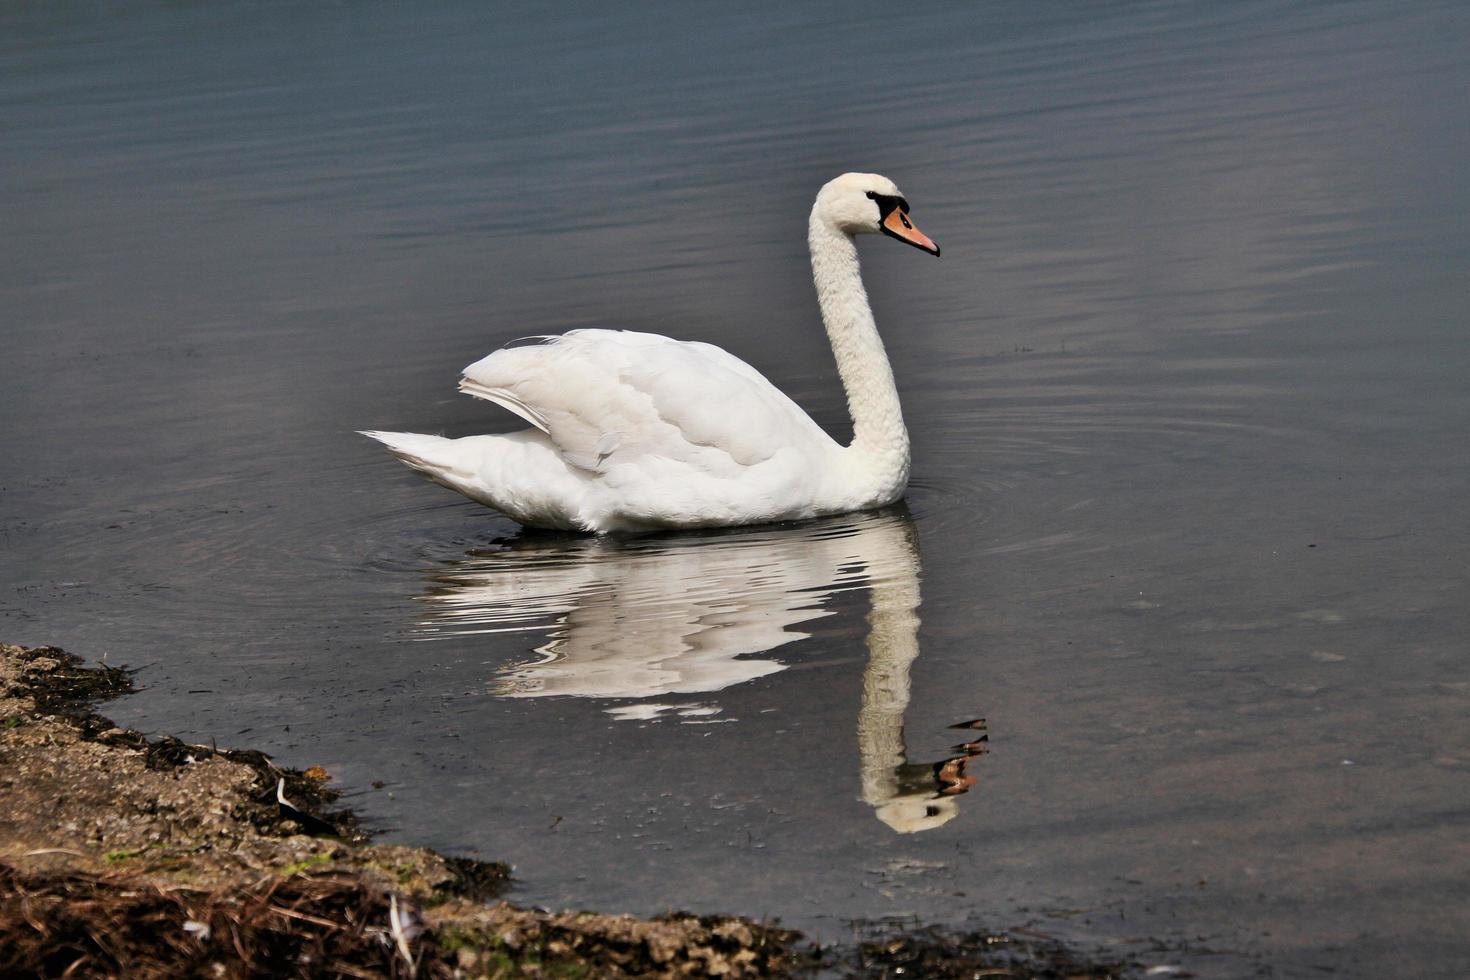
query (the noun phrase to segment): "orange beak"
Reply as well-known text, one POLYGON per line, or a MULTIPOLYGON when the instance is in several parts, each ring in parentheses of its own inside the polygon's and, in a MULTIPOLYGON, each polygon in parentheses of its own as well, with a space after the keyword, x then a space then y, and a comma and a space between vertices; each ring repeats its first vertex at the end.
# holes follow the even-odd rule
POLYGON ((940 247, 915 226, 907 214, 900 208, 894 208, 882 222, 882 229, 884 233, 928 252, 936 256, 940 255, 940 247))

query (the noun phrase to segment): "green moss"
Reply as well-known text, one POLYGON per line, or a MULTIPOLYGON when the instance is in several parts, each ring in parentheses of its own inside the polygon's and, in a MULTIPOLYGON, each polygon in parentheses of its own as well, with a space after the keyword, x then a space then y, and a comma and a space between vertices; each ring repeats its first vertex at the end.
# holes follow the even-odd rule
POLYGON ((105 860, 110 863, 117 863, 131 859, 142 855, 160 845, 154 844, 149 844, 140 848, 132 849, 122 849, 107 852, 104 856, 105 860))
POLYGON ((539 963, 533 959, 518 960, 503 949, 498 948, 490 951, 481 951, 475 964, 477 969, 493 980, 504 978, 522 976, 526 970, 538 967, 539 963))
POLYGON ((313 854, 302 860, 288 864, 278 869, 278 873, 287 877, 303 873, 310 869, 315 868, 330 862, 333 858, 333 853, 319 853, 313 854))
POLYGON ((435 936, 441 948, 450 952, 458 952, 462 950, 481 952, 500 946, 499 938, 488 933, 451 925, 435 930, 435 936))

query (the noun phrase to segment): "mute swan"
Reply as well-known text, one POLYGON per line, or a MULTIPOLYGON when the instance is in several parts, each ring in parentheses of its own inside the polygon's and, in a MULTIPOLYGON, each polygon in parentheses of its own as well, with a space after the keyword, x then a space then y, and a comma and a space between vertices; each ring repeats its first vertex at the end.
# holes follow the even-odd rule
POLYGON ((630 331, 581 329, 528 346, 501 349, 466 368, 459 389, 507 408, 534 426, 521 432, 454 439, 413 433, 365 431, 413 469, 530 527, 597 532, 737 525, 818 516, 885 506, 901 497, 909 475, 909 442, 893 377, 863 286, 854 235, 880 232, 938 256, 941 249, 910 221, 908 203, 891 180, 876 174, 847 173, 822 186, 809 217, 808 241, 821 314, 832 345, 855 430, 852 445, 841 447, 792 401, 752 367, 716 346, 630 331))

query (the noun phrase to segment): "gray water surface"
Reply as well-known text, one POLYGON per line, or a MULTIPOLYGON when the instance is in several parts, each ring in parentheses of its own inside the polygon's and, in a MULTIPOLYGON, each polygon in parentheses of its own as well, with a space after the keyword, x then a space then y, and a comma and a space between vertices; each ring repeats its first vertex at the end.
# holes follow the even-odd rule
POLYGON ((1202 975, 1452 976, 1470 957, 1470 520, 1470 351, 1465 314, 1470 262, 1470 13, 1455 3, 872 6, 790 4, 752 14, 714 5, 508 7, 265 3, 0 5, 0 626, 4 637, 140 666, 141 693, 107 709, 119 722, 327 766, 385 837, 514 862, 522 902, 649 913, 679 907, 771 917, 837 939, 852 918, 916 915, 928 921, 1041 927, 1103 944, 1147 935, 1189 945, 1202 975), (804 525, 611 541, 536 535, 416 478, 353 429, 465 433, 514 428, 503 412, 453 393, 459 368, 512 338, 597 324, 714 342, 744 357, 845 438, 844 406, 805 267, 805 215, 821 182, 853 168, 894 177, 944 257, 863 241, 866 280, 893 359, 916 449, 905 507, 804 525))

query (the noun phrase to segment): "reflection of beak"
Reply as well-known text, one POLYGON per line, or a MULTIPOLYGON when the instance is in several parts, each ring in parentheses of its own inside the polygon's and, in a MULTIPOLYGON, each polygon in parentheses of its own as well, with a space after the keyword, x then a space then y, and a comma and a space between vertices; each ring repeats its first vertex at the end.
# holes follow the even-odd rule
POLYGON ((915 226, 907 214, 900 208, 895 208, 882 222, 882 232, 937 256, 941 255, 939 246, 915 226))
POLYGON ((968 774, 966 768, 968 757, 947 760, 936 767, 935 776, 938 783, 938 796, 951 796, 965 793, 978 782, 975 777, 968 774))

